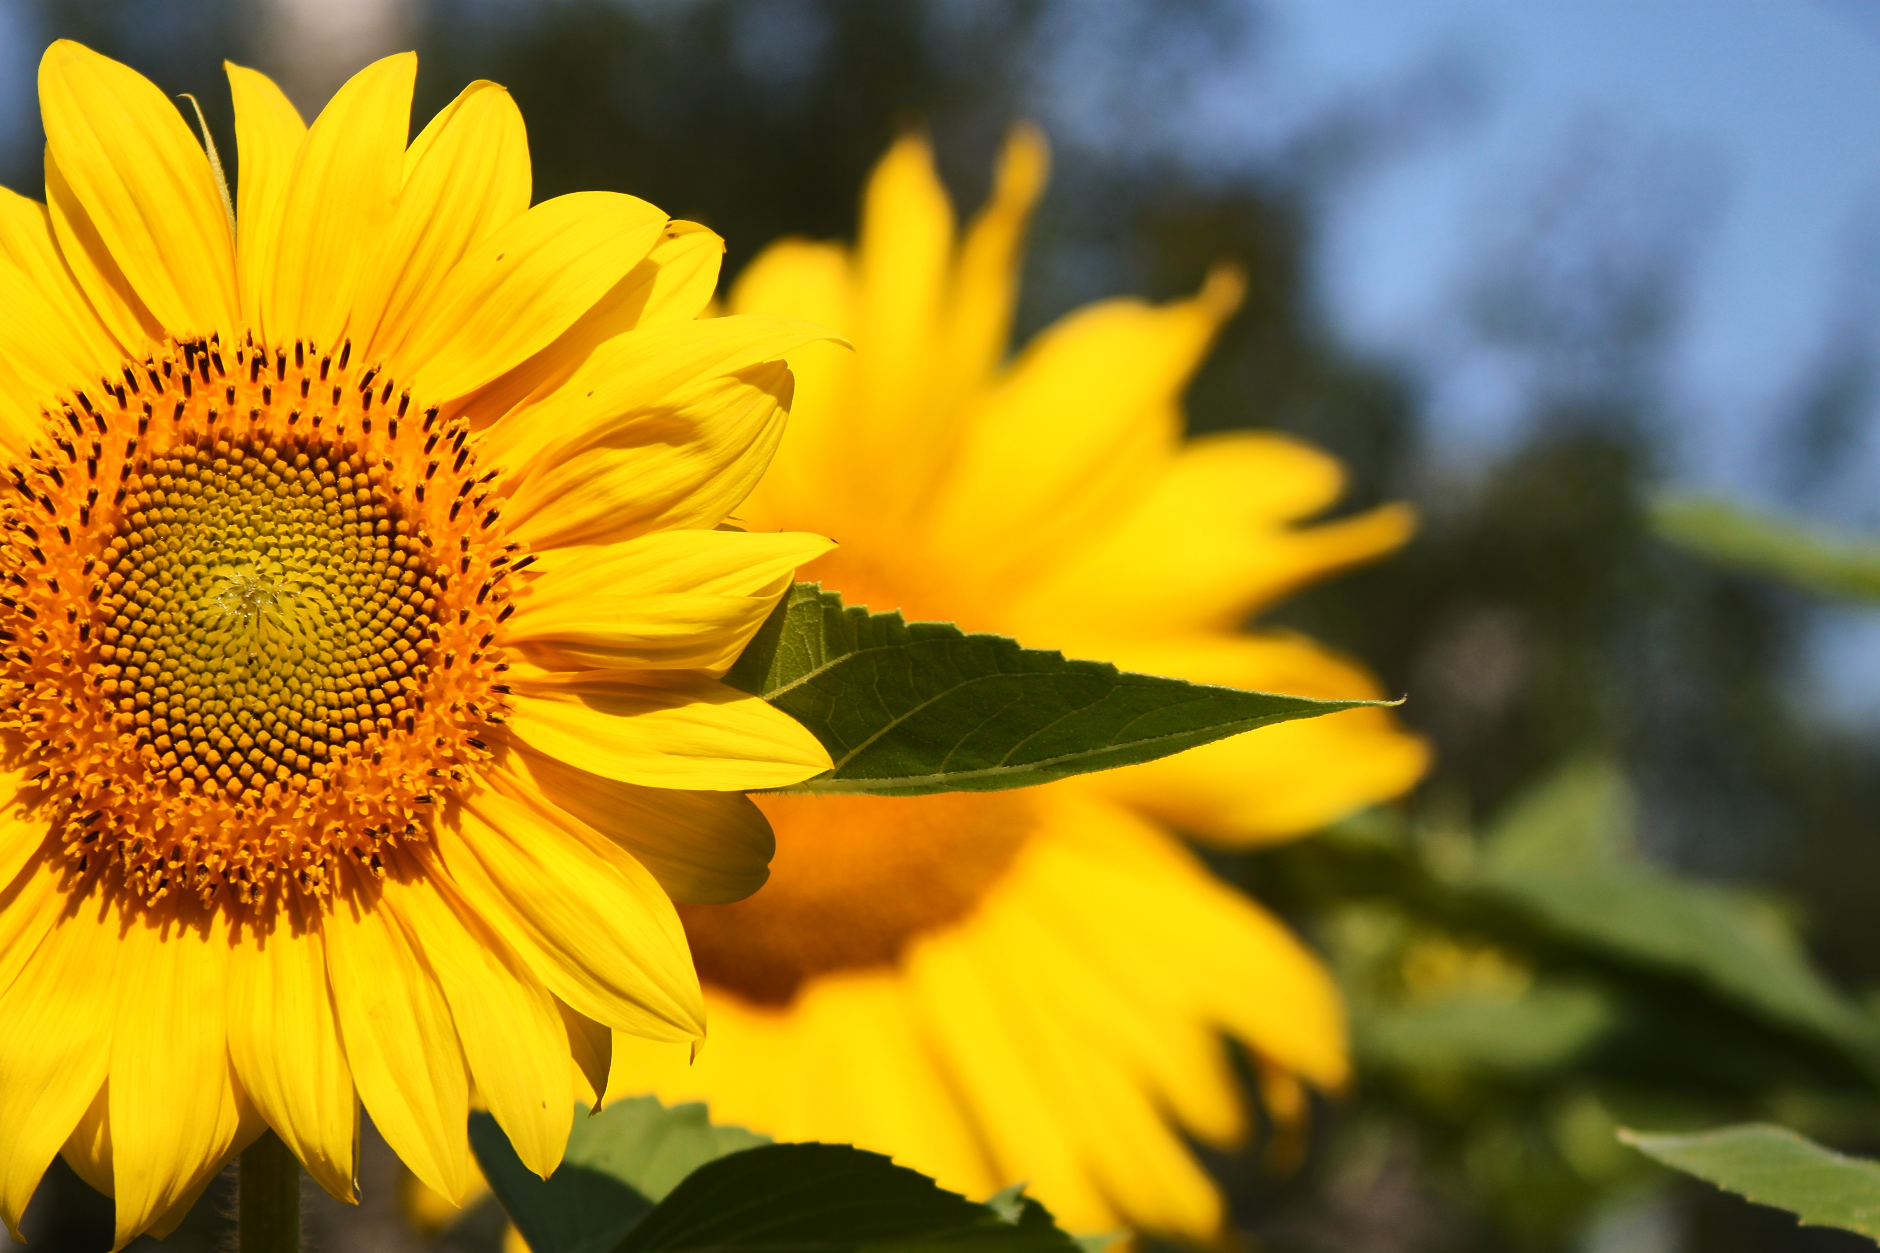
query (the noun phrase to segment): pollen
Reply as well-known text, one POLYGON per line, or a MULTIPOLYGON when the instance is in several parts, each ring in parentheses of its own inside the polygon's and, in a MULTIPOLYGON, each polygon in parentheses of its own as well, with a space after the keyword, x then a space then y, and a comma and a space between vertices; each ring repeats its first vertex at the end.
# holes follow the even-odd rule
POLYGON ((215 340, 177 343, 47 410, 43 440, 10 472, 0 551, 0 719, 7 768, 24 776, 77 874, 113 874, 150 902, 178 889, 246 904, 282 891, 325 898, 341 873, 381 874, 390 845, 427 839, 433 816, 482 759, 506 712, 501 635, 513 604, 508 576, 530 560, 501 534, 501 501, 491 499, 463 424, 423 408, 377 369, 359 369, 348 343, 329 353, 305 342, 270 348, 250 339, 230 352, 215 340))

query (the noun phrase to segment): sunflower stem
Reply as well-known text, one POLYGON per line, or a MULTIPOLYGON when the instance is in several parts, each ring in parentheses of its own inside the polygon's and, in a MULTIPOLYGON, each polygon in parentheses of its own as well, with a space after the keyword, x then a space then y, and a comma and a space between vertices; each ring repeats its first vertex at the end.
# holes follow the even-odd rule
POLYGON ((238 1189, 239 1253, 299 1253, 300 1166, 294 1156, 271 1130, 240 1154, 238 1189))

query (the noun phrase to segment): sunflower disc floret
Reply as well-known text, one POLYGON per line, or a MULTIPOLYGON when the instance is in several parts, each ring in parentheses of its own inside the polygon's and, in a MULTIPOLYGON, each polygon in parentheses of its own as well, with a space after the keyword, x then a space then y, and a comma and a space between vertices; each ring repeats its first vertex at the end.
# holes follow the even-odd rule
POLYGON ((8 644, 0 691, 18 762, 35 781, 66 854, 80 873, 117 866, 130 889, 151 902, 176 889, 248 902, 277 885, 318 895, 328 891, 339 856, 380 874, 386 847, 426 837, 428 816, 487 754, 488 729, 504 718, 500 626, 512 610, 506 578, 529 563, 519 544, 502 539, 500 513, 461 421, 446 422, 378 372, 352 368, 350 342, 329 353, 304 342, 271 350, 250 340, 228 352, 214 341, 174 344, 49 414, 44 448, 10 471, 15 490, 5 509, 7 579, 14 587, 0 607, 8 644))

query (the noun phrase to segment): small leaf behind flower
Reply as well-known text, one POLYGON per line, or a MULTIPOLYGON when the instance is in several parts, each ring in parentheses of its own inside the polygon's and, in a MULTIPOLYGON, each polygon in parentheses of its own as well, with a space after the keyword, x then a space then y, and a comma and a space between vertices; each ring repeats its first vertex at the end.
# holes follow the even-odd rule
POLYGON ((769 1145, 718 1158, 691 1174, 618 1245, 614 1253, 838 1253, 961 1250, 989 1253, 1081 1253, 1080 1246, 1062 1231, 1038 1201, 1002 1194, 1008 1214, 944 1190, 927 1177, 892 1163, 887 1157, 848 1146, 814 1143, 769 1145))
POLYGON ((1270 724, 1386 702, 1331 701, 1191 683, 1176 679, 1122 672, 1107 663, 1067 659, 1059 652, 1028 648, 1003 636, 965 633, 949 622, 905 622, 898 612, 872 613, 812 584, 794 585, 725 677, 726 684, 769 701, 805 725, 829 751, 836 768, 787 791, 903 795, 1021 788, 1077 774, 1144 762, 1270 724))
POLYGON ((486 1179, 534 1253, 607 1253, 693 1170, 713 1159, 768 1142, 767 1138, 739 1127, 711 1125, 703 1104, 681 1104, 668 1109, 652 1096, 615 1102, 599 1113, 575 1121, 562 1165, 545 1181, 526 1168, 492 1117, 484 1112, 471 1115, 470 1140, 486 1179))
POLYGON ((1773 577, 1816 593, 1868 601, 1880 600, 1880 539, 1832 533, 1719 500, 1697 497, 1671 497, 1658 501, 1652 510, 1654 526, 1662 537, 1719 563, 1773 577))
POLYGON ((1620 1138, 1665 1165, 1761 1204, 1789 1211, 1805 1225, 1835 1227, 1880 1240, 1880 1163, 1839 1154, 1784 1128, 1766 1124, 1742 1124, 1694 1134, 1652 1134, 1621 1130, 1620 1138))

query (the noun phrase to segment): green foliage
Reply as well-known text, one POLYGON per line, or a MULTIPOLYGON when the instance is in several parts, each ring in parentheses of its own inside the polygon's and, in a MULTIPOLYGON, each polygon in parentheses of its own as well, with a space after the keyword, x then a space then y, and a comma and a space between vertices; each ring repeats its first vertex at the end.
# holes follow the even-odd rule
POLYGON ((618 1253, 675 1253, 798 1250, 802 1253, 843 1253, 860 1249, 906 1251, 963 1248, 1002 1253, 1079 1253, 1080 1246, 1058 1228, 1047 1211, 1035 1201, 1019 1197, 1015 1216, 944 1190, 917 1172, 894 1165, 888 1157, 839 1144, 779 1144, 745 1151, 711 1162, 686 1179, 618 1248, 618 1253))
POLYGON ((1002 636, 965 633, 949 622, 905 622, 898 612, 872 613, 812 584, 795 584, 724 679, 733 687, 763 697, 807 726, 829 750, 836 768, 791 791, 900 795, 1009 789, 1150 760, 1277 722, 1316 716, 1375 702, 1322 700, 1240 690, 1123 672, 1106 663, 1065 659, 1061 653, 1024 647, 1002 636))
POLYGON ((1722 998, 1778 1025, 1816 1036, 1880 1072, 1880 1034, 1872 1020, 1823 980, 1775 918, 1742 894, 1680 878, 1649 865, 1631 847, 1632 805, 1622 777, 1609 762, 1588 762, 1569 767, 1526 795, 1483 841, 1483 855, 1454 878, 1458 886, 1517 911, 1548 933, 1621 962, 1694 980, 1722 998))
POLYGON ((1669 497, 1656 502, 1651 515, 1661 537, 1722 564, 1767 575, 1819 594, 1869 601, 1880 600, 1880 540, 1839 534, 1809 527, 1723 501, 1697 497, 1669 497))
POLYGON ((691 1172, 716 1158, 770 1142, 767 1138, 736 1126, 712 1126, 702 1103, 681 1104, 668 1109, 651 1096, 619 1101, 590 1116, 577 1115, 561 1166, 547 1181, 525 1168, 492 1117, 483 1112, 471 1116, 471 1142, 487 1180, 535 1253, 607 1253, 691 1172))
POLYGON ((480 1112, 471 1117, 471 1143, 491 1187, 534 1253, 723 1253, 794 1250, 804 1253, 970 1249, 987 1253, 1101 1253, 1063 1233, 1043 1206, 1012 1187, 982 1205, 942 1189, 931 1180, 882 1156, 839 1144, 775 1144, 742 1128, 711 1125, 703 1105, 686 1104, 667 1109, 651 1096, 616 1103, 591 1117, 577 1118, 562 1165, 545 1181, 525 1168, 492 1117, 480 1112))
POLYGON ((1655 1172, 1614 1138, 1617 1125, 1698 1126, 1757 1118, 1791 1122, 1822 1137, 1858 1134, 1862 1120, 1880 1116, 1873 1087, 1880 1068, 1874 1027, 1860 1009, 1817 973, 1776 908, 1752 895, 1691 880, 1650 864, 1633 846, 1633 800, 1617 769, 1602 760, 1581 760, 1555 772, 1479 831, 1442 816, 1440 796, 1418 821, 1384 810, 1346 822, 1321 838, 1223 863, 1261 897, 1296 916, 1311 917, 1350 1004, 1357 1064, 1367 1087, 1357 1132, 1343 1132, 1355 1160, 1402 1152, 1423 1155, 1525 1247, 1561 1247, 1597 1206, 1650 1193, 1655 1172))
POLYGON ((1835 1227, 1880 1240, 1880 1163, 1841 1155, 1787 1129, 1765 1124, 1745 1124, 1692 1134, 1651 1134, 1624 1130, 1620 1138, 1661 1163, 1762 1204, 1790 1211, 1805 1225, 1835 1227))

